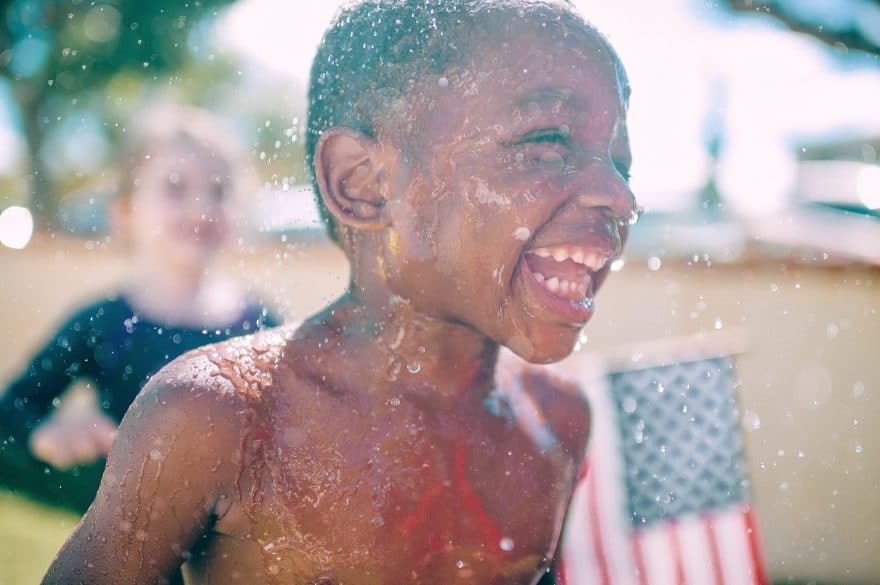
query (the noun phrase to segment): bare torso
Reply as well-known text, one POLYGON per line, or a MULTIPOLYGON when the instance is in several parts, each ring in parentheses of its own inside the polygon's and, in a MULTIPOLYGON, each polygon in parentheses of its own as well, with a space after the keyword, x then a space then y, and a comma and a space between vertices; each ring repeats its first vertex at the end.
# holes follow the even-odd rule
MULTIPOLYGON (((358 584, 441 583, 532 584, 554 552, 586 437, 587 413, 582 401, 547 376, 530 375, 524 386, 538 405, 560 398, 572 432, 562 432, 557 443, 541 447, 505 399, 496 400, 496 408, 486 407, 485 392, 466 395, 441 409, 419 398, 426 394, 409 391, 420 382, 417 375, 402 375, 379 393, 335 380, 323 365, 301 363, 296 341, 273 333, 223 345, 210 353, 219 379, 244 397, 239 414, 242 430, 238 475, 214 511, 213 519, 183 569, 189 583, 358 584)), ((554 428, 554 416, 545 414, 554 428)))

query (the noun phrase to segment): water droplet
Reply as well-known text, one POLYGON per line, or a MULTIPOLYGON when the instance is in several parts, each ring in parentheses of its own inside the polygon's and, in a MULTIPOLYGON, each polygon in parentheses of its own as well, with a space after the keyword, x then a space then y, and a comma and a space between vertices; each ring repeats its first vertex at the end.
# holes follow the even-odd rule
POLYGON ((458 560, 456 563, 456 567, 460 569, 464 568, 465 566, 465 564, 463 560, 458 560))
POLYGON ((515 545, 514 540, 508 537, 503 537, 499 542, 499 547, 504 551, 508 552, 513 550, 515 545))
POLYGON ((438 80, 438 86, 442 88, 444 88, 448 87, 449 83, 449 82, 448 78, 444 77, 440 77, 438 80))
POLYGON ((407 371, 411 373, 411 374, 415 374, 419 372, 421 369, 421 364, 418 362, 412 362, 407 365, 407 371))
POLYGON ((623 409, 626 413, 630 414, 634 413, 637 407, 637 402, 635 398, 631 396, 627 396, 622 402, 623 409))
POLYGON ((761 428, 761 422, 760 417, 757 413, 750 411, 746 411, 743 417, 746 425, 753 430, 757 430, 761 428))
POLYGON ((853 385, 852 393, 854 397, 858 398, 862 396, 865 391, 865 387, 864 382, 860 381, 856 381, 853 385))
POLYGON ((631 226, 636 225, 639 220, 644 213, 646 209, 640 206, 631 211, 628 219, 627 220, 627 224, 631 226))
POLYGON ((389 404, 394 407, 399 406, 401 401, 400 402, 400 398, 396 397, 392 397, 389 401, 389 404))
POLYGON ((653 256, 648 259, 648 266, 649 270, 654 271, 659 270, 662 265, 662 262, 660 258, 655 256, 653 256))
POLYGON ((610 266, 610 270, 613 272, 618 272, 622 270, 625 264, 625 260, 622 258, 618 258, 613 261, 610 266))
POLYGON ((517 228, 514 232, 514 238, 520 241, 526 241, 530 237, 531 233, 527 227, 522 226, 517 228))

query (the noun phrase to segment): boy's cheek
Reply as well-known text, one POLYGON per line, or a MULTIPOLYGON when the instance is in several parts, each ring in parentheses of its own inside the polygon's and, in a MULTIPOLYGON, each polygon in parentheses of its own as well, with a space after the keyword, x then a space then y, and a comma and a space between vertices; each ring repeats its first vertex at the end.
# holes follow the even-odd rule
POLYGON ((408 262, 423 262, 429 260, 433 255, 429 231, 418 211, 417 206, 412 205, 407 201, 390 201, 388 210, 394 218, 393 225, 389 228, 385 241, 385 252, 386 262, 397 264, 408 262))

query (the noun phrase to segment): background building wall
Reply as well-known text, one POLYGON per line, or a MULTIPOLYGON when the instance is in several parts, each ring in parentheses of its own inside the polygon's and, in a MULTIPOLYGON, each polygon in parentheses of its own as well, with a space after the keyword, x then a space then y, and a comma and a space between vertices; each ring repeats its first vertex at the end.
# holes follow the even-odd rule
MULTIPOLYGON (((880 583, 877 543, 880 538, 880 384, 880 267, 813 267, 772 260, 723 266, 701 263, 649 263, 628 263, 619 274, 613 274, 597 299, 597 315, 587 329, 588 341, 577 360, 593 351, 699 333, 732 331, 745 337, 745 352, 740 359, 741 403, 753 494, 773 579, 793 577, 838 583, 880 583)), ((121 250, 78 240, 38 236, 25 251, 0 249, 0 380, 6 381, 71 307, 112 289, 125 276, 126 264, 121 250)), ((218 269, 245 280, 291 319, 303 319, 338 295, 348 282, 347 265, 341 252, 326 243, 287 245, 258 245, 226 255, 218 269)))

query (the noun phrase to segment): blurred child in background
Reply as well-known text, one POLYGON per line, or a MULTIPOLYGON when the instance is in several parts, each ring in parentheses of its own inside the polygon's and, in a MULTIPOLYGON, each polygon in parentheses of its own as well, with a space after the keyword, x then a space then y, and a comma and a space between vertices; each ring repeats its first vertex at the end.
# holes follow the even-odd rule
POLYGON ((236 188, 236 156, 229 146, 234 143, 206 112, 190 107, 164 106, 142 117, 132 132, 123 154, 120 187, 109 209, 114 232, 128 245, 132 270, 118 291, 74 310, 0 396, 0 485, 82 511, 91 504, 119 421, 147 379, 168 362, 190 349, 277 324, 276 320, 238 286, 221 278, 209 268, 231 232, 232 191, 236 188), (101 411, 46 419, 56 400, 73 382, 83 379, 93 382, 101 411))

